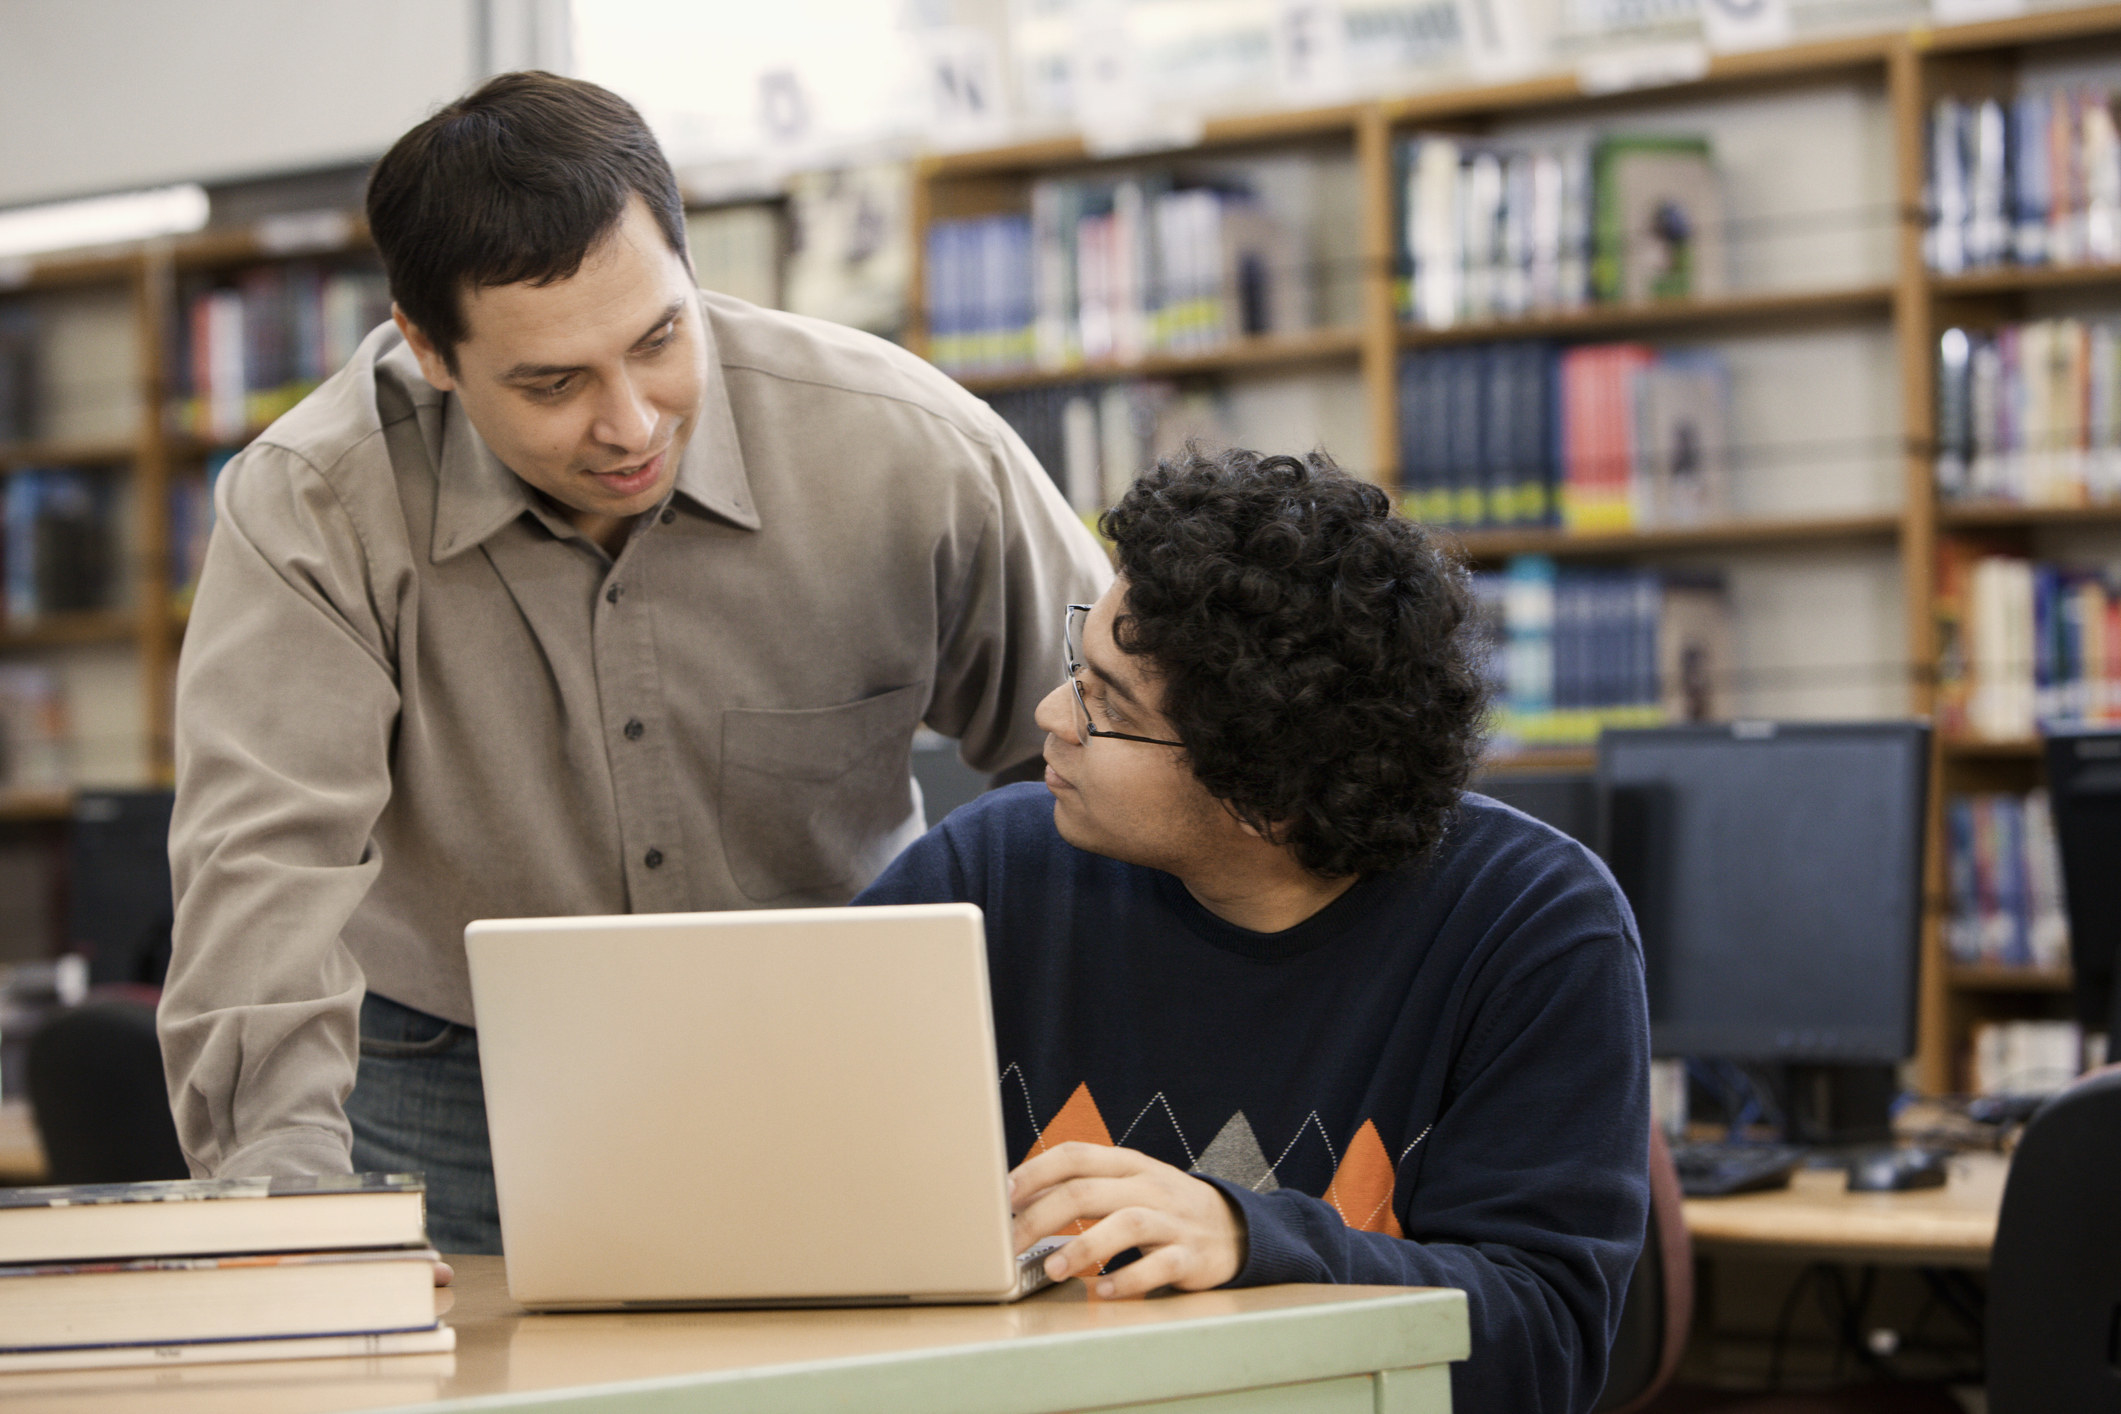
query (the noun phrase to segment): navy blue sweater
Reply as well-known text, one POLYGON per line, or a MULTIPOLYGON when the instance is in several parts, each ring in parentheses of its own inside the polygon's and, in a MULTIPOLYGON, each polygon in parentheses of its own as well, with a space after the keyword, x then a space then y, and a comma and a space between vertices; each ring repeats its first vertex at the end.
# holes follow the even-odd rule
POLYGON ((1647 1220, 1647 1020, 1639 941, 1627 906, 1601 863, 1572 840, 1493 800, 1469 794, 1441 847, 1424 865, 1364 878, 1313 918, 1279 934, 1250 933, 1209 914, 1172 875, 1077 850, 1058 837, 1045 787, 1029 783, 982 796, 910 846, 855 903, 970 901, 984 909, 1011 1162, 1068 1138, 1116 1143, 1210 1178, 1239 1205, 1247 1222, 1248 1258, 1233 1285, 1309 1282, 1450 1286, 1468 1293, 1472 1357, 1453 1371, 1454 1407, 1463 1414, 1590 1410, 1602 1389, 1610 1341, 1647 1220))

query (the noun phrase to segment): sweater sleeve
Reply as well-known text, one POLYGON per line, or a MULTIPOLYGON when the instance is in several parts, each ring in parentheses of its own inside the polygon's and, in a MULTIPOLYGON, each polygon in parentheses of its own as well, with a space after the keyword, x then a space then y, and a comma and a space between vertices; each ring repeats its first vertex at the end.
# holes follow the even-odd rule
POLYGON ((905 849, 871 884, 852 900, 850 906, 872 906, 902 904, 952 902, 979 902, 967 888, 964 871, 942 825, 937 825, 905 849))
POLYGON ((1287 1189, 1261 1194, 1218 1180, 1248 1224, 1248 1261, 1232 1285, 1296 1282, 1444 1286, 1466 1291, 1472 1331, 1471 1359, 1453 1369, 1454 1408, 1464 1414, 1588 1411, 1603 1391, 1609 1348, 1648 1215, 1647 1017, 1639 953, 1629 939, 1611 935, 1570 949, 1496 989, 1455 1062, 1441 1115, 1400 1157, 1399 1216, 1406 1238, 1351 1229, 1327 1202, 1287 1189))

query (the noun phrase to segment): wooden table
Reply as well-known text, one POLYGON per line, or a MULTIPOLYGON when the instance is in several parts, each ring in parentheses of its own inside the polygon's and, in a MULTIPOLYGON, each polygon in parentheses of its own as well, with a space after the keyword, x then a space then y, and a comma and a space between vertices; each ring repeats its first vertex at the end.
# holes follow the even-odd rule
POLYGON ((1787 1189, 1722 1197, 1684 1200, 1684 1217, 1696 1251, 1857 1263, 1986 1268, 1995 1235, 2008 1161, 2001 1154, 1973 1153, 1953 1157, 1945 1187, 1894 1193, 1849 1193, 1842 1170, 1800 1170, 1787 1189))
POLYGON ((1449 1362, 1467 1358, 1469 1339, 1465 1297, 1458 1291, 1371 1287, 1287 1286, 1175 1296, 1149 1301, 1091 1303, 1075 1280, 1013 1306, 783 1311, 528 1314, 508 1300, 501 1258, 454 1258, 458 1284, 437 1297, 460 1338, 455 1354, 0 1376, 0 1407, 8 1414, 312 1414, 378 1408, 464 1409, 535 1408, 541 1414, 596 1410, 601 1414, 811 1414, 815 1411, 892 1411, 910 1414, 1024 1414, 1085 1408, 1194 1414, 1449 1414, 1449 1362))
POLYGON ((45 1180, 45 1156, 26 1100, 0 1102, 0 1186, 33 1185, 45 1180))

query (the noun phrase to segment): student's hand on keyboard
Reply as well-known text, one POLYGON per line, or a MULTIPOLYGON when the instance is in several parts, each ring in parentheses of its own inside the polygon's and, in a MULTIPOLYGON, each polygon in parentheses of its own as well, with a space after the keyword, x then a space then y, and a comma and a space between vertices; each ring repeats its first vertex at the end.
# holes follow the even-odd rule
POLYGON ((1241 1218, 1215 1186, 1134 1150, 1069 1141, 1026 1161, 1009 1176, 1017 1252, 1047 1237, 1069 1233, 1081 1221, 1088 1229, 1052 1254, 1045 1265, 1055 1281, 1082 1274, 1092 1281, 1100 1298, 1138 1296, 1167 1285, 1190 1291, 1219 1287, 1235 1277, 1241 1267, 1244 1238, 1241 1218), (1103 1278, 1094 1276, 1112 1257, 1135 1247, 1143 1253, 1139 1260, 1103 1278))

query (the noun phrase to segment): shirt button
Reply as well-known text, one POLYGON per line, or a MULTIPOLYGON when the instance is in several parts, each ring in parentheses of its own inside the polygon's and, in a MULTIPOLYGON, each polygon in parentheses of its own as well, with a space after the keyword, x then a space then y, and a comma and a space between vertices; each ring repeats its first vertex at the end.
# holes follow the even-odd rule
POLYGON ((605 596, 607 603, 616 605, 619 601, 623 591, 622 586, 618 584, 613 584, 607 588, 605 596))
POLYGON ((659 849, 652 848, 644 855, 644 863, 650 869, 658 869, 664 861, 664 856, 659 849))
POLYGON ((623 733, 628 740, 639 740, 645 731, 644 725, 637 717, 629 720, 624 724, 623 733))
POLYGON ((674 509, 666 508, 661 512, 659 519, 660 523, 664 525, 673 524, 677 517, 677 514, 674 509))

